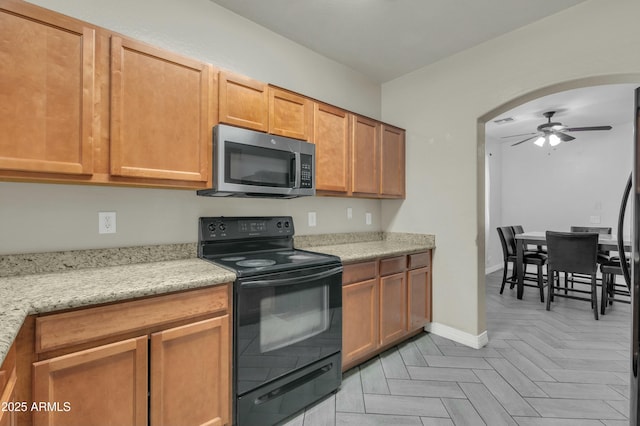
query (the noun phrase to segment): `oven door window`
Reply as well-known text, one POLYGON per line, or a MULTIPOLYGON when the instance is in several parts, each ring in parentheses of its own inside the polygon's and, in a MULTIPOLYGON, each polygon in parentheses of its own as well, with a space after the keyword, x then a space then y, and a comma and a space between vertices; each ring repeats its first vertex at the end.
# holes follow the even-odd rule
POLYGON ((328 286, 316 286, 296 289, 292 291, 274 287, 273 292, 260 300, 260 352, 265 353, 285 347, 307 339, 326 331, 329 327, 329 293, 328 286))
POLYGON ((295 155, 291 152, 272 149, 226 141, 224 150, 225 164, 225 182, 246 185, 292 188, 295 186, 295 155))

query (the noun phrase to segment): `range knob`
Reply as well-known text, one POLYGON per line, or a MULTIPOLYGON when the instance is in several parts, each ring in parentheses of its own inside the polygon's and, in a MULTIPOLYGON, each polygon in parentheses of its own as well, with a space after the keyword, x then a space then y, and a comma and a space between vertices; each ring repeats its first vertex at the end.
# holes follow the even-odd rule
POLYGON ((211 232, 215 231, 215 225, 212 223, 208 225, 209 232, 210 230, 211 232))
POLYGON ((221 231, 225 231, 226 229, 226 225, 224 223, 220 223, 219 228, 221 231))
POLYGON ((278 221, 276 226, 278 227, 276 228, 282 228, 282 222, 280 221, 278 221))
POLYGON ((289 222, 287 221, 286 220, 284 224, 285 228, 289 228, 289 222))

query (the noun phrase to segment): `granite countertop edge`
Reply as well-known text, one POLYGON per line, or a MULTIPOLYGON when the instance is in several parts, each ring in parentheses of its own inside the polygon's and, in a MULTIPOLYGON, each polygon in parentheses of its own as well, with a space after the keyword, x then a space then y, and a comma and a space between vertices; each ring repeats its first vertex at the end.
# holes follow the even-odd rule
MULTIPOLYGON (((3 360, 27 316, 126 300, 221 284, 235 281, 235 273, 195 257, 187 259, 137 263, 46 273, 0 277, 0 364, 3 360)), ((338 256, 346 264, 383 257, 413 253, 435 248, 435 238, 431 236, 417 239, 411 238, 411 234, 399 234, 389 238, 384 234, 380 240, 356 242, 340 241, 335 245, 333 240, 315 240, 326 245, 311 244, 307 241, 295 242, 297 248, 338 256)))

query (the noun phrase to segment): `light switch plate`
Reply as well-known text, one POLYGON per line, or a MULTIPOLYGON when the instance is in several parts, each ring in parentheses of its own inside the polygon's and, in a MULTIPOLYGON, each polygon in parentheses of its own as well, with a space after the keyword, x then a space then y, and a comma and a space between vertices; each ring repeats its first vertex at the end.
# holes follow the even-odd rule
POLYGON ((347 210, 347 219, 352 219, 353 215, 353 211, 351 207, 348 207, 347 210))
POLYGON ((308 226, 310 227, 314 227, 317 225, 316 218, 316 212, 308 212, 308 226))
POLYGON ((372 214, 368 212, 365 215, 365 221, 366 225, 371 225, 372 223, 372 214))

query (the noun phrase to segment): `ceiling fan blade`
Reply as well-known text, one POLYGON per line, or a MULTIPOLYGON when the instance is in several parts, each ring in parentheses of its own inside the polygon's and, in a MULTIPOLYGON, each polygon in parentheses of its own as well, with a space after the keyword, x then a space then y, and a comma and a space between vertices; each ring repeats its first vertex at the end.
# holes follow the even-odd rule
POLYGON ((613 126, 592 126, 590 127, 581 127, 567 128, 563 130, 565 131, 586 131, 607 130, 611 130, 613 126))
POLYGON ((567 142, 575 139, 575 137, 569 135, 558 131, 554 132, 554 134, 560 138, 562 142, 567 142))
POLYGON ((504 136, 500 138, 507 138, 521 136, 535 135, 538 133, 526 133, 524 134, 519 134, 504 136))
POLYGON ((536 134, 533 136, 528 138, 521 141, 515 143, 510 146, 516 146, 530 140, 535 138, 538 137, 538 134, 536 134))

